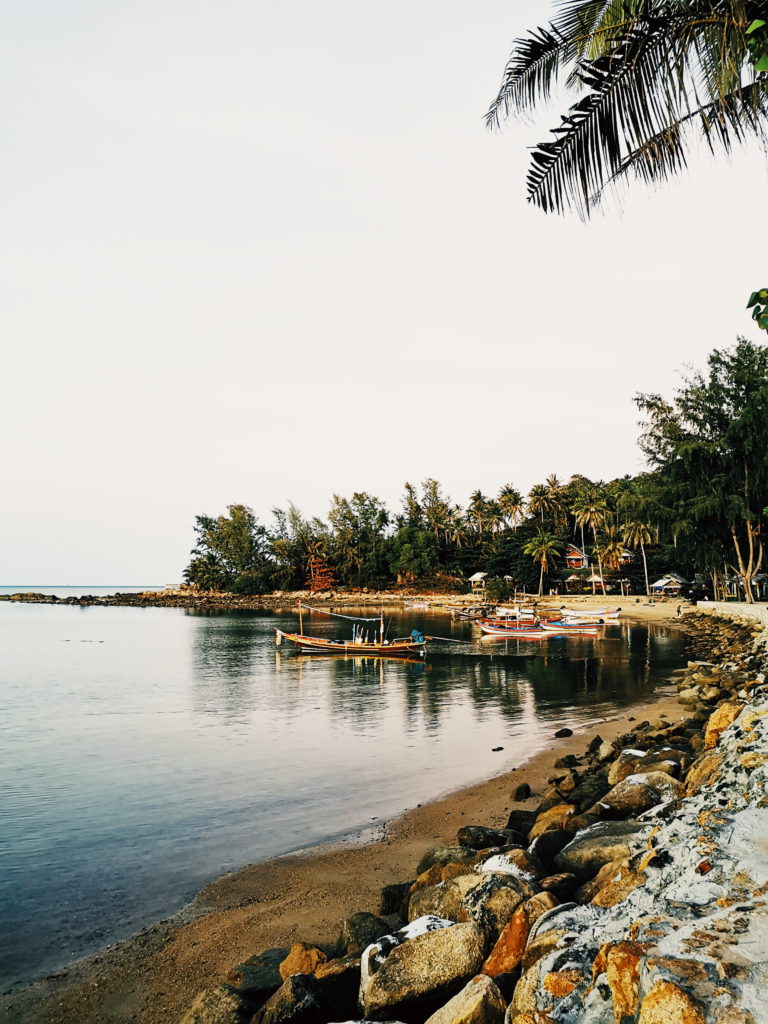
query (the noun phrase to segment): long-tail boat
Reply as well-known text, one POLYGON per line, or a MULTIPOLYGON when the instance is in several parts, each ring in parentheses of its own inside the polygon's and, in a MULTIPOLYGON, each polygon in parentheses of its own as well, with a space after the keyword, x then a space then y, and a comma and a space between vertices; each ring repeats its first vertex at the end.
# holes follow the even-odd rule
POLYGON ((380 616, 373 618, 366 618, 343 615, 299 605, 299 633, 289 633, 280 629, 275 629, 277 646, 281 645, 283 638, 293 644, 299 652, 338 655, 355 657, 370 656, 382 657, 425 656, 426 650, 426 638, 419 630, 412 630, 409 637, 390 639, 385 638, 383 609, 380 616), (302 613, 305 608, 310 611, 319 611, 324 614, 353 621, 352 639, 348 641, 309 636, 303 633, 303 617, 302 613), (377 630, 372 630, 374 639, 368 639, 368 630, 361 624, 379 622, 378 639, 375 638, 377 630))

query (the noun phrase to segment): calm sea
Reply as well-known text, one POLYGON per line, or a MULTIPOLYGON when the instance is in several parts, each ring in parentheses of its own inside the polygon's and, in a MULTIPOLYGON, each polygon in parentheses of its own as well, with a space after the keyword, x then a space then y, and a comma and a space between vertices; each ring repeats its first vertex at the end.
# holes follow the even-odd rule
MULTIPOLYGON (((436 644, 424 663, 302 657, 274 643, 274 627, 292 629, 296 624, 294 612, 202 615, 179 609, 29 605, 0 602, 0 920, 0 980, 4 985, 46 974, 179 910, 207 880, 250 862, 357 833, 418 803, 512 767, 550 744, 555 727, 591 723, 651 692, 682 660, 679 635, 662 627, 610 626, 600 639, 549 640, 545 645, 474 637, 471 625, 419 612, 394 617, 394 636, 419 627, 429 633, 474 641, 470 646, 436 644)), ((348 624, 313 615, 304 630, 327 636, 348 636, 348 624)))

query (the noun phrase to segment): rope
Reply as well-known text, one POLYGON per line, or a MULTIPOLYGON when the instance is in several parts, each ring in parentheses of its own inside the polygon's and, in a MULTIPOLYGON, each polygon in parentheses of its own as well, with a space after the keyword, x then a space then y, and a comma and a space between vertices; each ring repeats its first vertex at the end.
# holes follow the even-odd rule
POLYGON ((376 616, 371 618, 367 618, 358 616, 350 616, 337 613, 333 613, 325 609, 319 609, 301 604, 301 607, 306 610, 353 621, 377 622, 380 621, 380 616, 376 616))

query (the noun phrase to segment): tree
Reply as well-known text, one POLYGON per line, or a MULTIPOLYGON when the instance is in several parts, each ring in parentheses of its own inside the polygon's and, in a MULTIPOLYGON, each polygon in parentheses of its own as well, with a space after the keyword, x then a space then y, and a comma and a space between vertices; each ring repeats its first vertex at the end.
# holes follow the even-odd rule
POLYGON ((687 534, 704 547, 709 570, 720 545, 729 548, 735 561, 734 570, 741 580, 747 602, 753 602, 752 581, 762 565, 764 554, 764 508, 768 494, 768 349, 741 338, 734 348, 713 351, 708 358, 708 372, 695 372, 685 378, 671 403, 657 394, 640 394, 635 400, 646 416, 641 446, 652 466, 656 467, 670 518, 686 525, 687 534))
POLYGON ((185 580, 201 588, 252 594, 265 592, 269 585, 270 564, 267 557, 266 530, 257 520, 252 510, 243 504, 228 506, 229 515, 216 517, 196 516, 196 544, 192 551, 192 558, 184 573, 185 580))
POLYGON ((710 149, 728 153, 735 143, 754 137, 765 144, 768 79, 763 73, 766 49, 765 2, 747 0, 560 0, 558 12, 546 27, 539 27, 515 42, 499 91, 485 118, 491 128, 513 113, 527 115, 537 104, 545 102, 559 82, 582 93, 553 131, 554 138, 535 147, 527 181, 529 200, 546 211, 562 212, 574 208, 585 218, 607 189, 625 181, 630 175, 649 184, 664 180, 686 167, 688 148, 698 134, 710 149))
POLYGON ((523 516, 523 501, 521 493, 511 484, 506 484, 500 489, 497 500, 503 516, 506 522, 515 530, 523 516))
POLYGON ((387 539, 385 533, 389 520, 389 514, 381 500, 364 492, 355 492, 349 500, 334 494, 328 519, 331 527, 329 547, 337 574, 343 582, 360 587, 379 585, 386 570, 387 539))
POLYGON ((646 523, 639 520, 633 520, 625 524, 623 531, 623 535, 624 543, 634 550, 639 546, 641 550, 643 561, 645 579, 646 595, 650 595, 650 589, 645 546, 651 543, 652 537, 650 527, 646 523))
POLYGON ((605 586, 600 548, 597 542, 597 530, 605 524, 608 512, 606 502, 594 493, 584 493, 574 505, 573 510, 577 524, 581 527, 585 526, 592 530, 594 544, 597 556, 603 593, 605 596, 605 586))
POLYGON ((562 554, 562 543, 557 537, 548 531, 540 529, 534 538, 525 545, 523 549, 524 553, 530 556, 540 565, 539 586, 538 594, 542 597, 544 576, 551 566, 556 565, 558 557, 562 554))

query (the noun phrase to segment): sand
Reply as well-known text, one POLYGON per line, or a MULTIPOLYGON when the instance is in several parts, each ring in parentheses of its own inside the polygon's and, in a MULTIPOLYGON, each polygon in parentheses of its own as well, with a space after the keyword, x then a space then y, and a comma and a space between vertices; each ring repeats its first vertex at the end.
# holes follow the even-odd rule
MULTIPOLYGON (((656 691, 652 700, 626 709, 622 714, 560 740, 553 738, 551 748, 512 770, 422 806, 414 807, 382 828, 381 835, 369 843, 351 842, 302 852, 251 865, 210 883, 180 915, 104 952, 41 981, 0 996, 0 1021, 27 1024, 121 1024, 131 1021, 158 1024, 177 1022, 200 990, 223 980, 229 968, 268 947, 290 945, 291 941, 335 942, 341 919, 359 910, 377 911, 382 886, 411 879, 421 855, 434 846, 455 843, 457 829, 466 824, 503 826, 512 807, 534 809, 548 785, 555 759, 569 753, 579 754, 596 734, 608 740, 632 728, 627 718, 675 721, 685 716, 671 686, 656 691), (511 793, 525 781, 534 793, 528 801, 514 804, 511 793)), ((628 605, 625 598, 623 607, 631 619, 672 620, 677 606, 673 603, 628 605)), ((595 607, 617 607, 621 600, 583 601, 595 607)), ((508 763, 515 759, 510 749, 508 763)))

